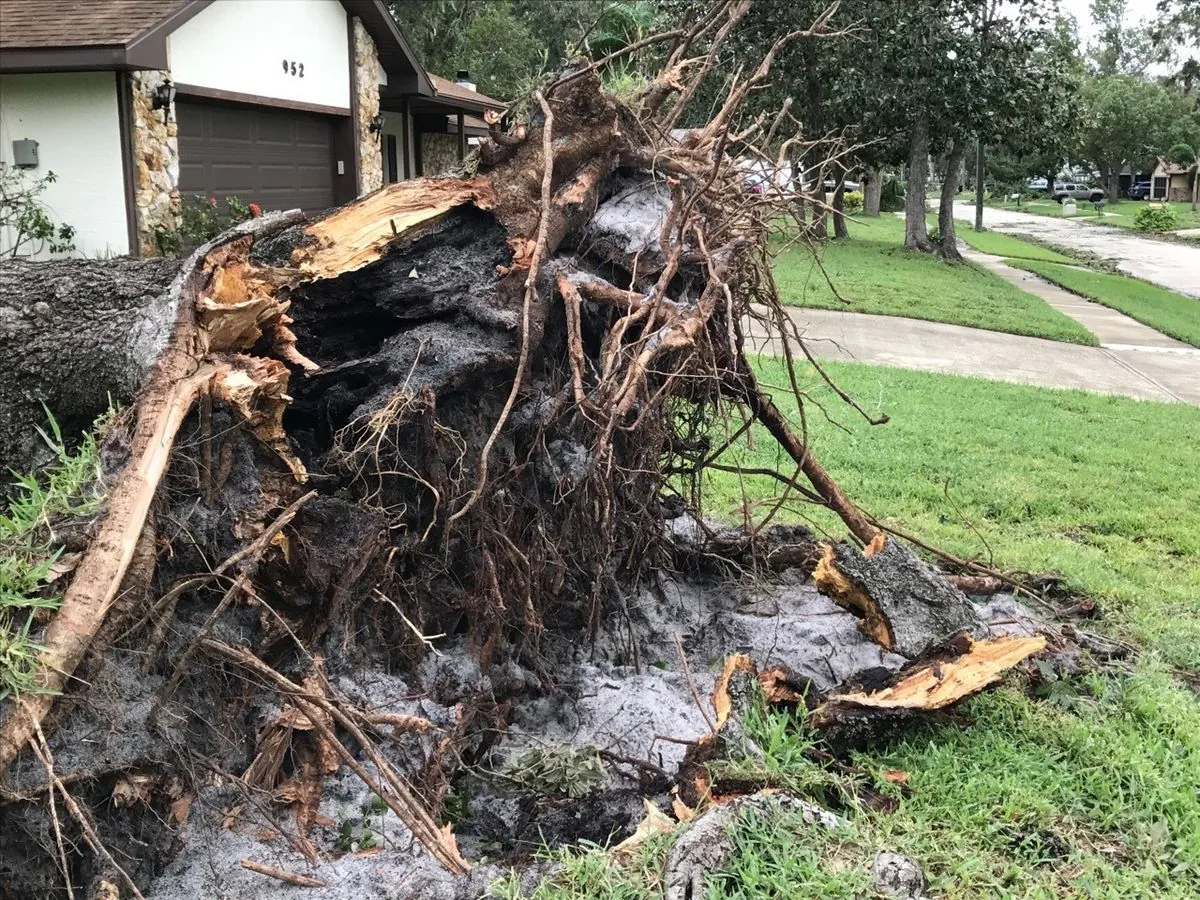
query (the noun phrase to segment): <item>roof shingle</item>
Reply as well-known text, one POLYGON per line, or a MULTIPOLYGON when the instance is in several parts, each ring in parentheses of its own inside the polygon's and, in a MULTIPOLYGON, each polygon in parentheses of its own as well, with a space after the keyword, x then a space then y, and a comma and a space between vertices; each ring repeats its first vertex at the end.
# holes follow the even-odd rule
POLYGON ((452 80, 430 73, 429 76, 437 96, 449 99, 466 101, 484 107, 490 107, 498 110, 505 108, 506 104, 479 92, 463 86, 452 80))
POLYGON ((124 45, 190 1, 188 0, 0 0, 0 49, 114 46, 124 45))

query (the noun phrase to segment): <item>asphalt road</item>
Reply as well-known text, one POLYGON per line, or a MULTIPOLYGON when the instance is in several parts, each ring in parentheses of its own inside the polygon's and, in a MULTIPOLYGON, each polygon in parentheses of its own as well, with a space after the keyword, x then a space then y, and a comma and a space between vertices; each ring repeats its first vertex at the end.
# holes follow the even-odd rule
MULTIPOLYGON (((1127 274, 1200 299, 1200 247, 1142 237, 1119 228, 1088 224, 1074 219, 1055 218, 986 207, 983 214, 985 227, 1001 232, 1031 237, 1116 260, 1119 268, 1127 274)), ((974 204, 955 204, 955 218, 974 221, 974 204)))

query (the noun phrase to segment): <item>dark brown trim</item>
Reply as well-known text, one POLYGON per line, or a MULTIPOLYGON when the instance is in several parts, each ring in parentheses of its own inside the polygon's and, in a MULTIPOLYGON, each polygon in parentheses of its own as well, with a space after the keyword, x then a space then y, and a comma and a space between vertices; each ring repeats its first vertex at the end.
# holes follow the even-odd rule
POLYGON ((402 154, 403 160, 403 178, 407 180, 412 177, 412 153, 410 146, 409 107, 407 96, 402 101, 401 113, 402 154))
MULTIPOLYGON (((100 46, 16 49, 0 50, 0 73, 24 73, 58 71, 100 71, 130 68, 123 46, 117 45, 100 46)), ((165 46, 161 68, 166 68, 165 46)))
MULTIPOLYGON (((175 83, 176 92, 179 97, 208 99, 236 103, 274 107, 318 114, 347 117, 353 115, 353 107, 347 108, 267 97, 263 96, 222 90, 181 83, 175 83)), ((354 94, 352 89, 351 98, 353 104, 354 94)))
POLYGON ((358 17, 376 44, 381 63, 388 74, 389 87, 394 74, 404 78, 404 84, 395 86, 425 96, 433 96, 434 89, 426 71, 393 17, 381 0, 341 0, 343 6, 352 14, 358 17))
POLYGON ((359 159, 361 126, 359 119, 361 112, 358 102, 358 84, 354 32, 355 15, 348 9, 346 9, 350 97, 350 120, 353 151, 348 166, 351 183, 354 187, 352 198, 356 198, 363 193, 363 186, 360 175, 360 163, 359 159))
POLYGON ((464 113, 460 110, 457 115, 457 138, 458 160, 461 163, 465 161, 467 145, 465 127, 465 118, 464 113))
POLYGON ((0 52, 0 72, 94 71, 99 70, 166 70, 168 66, 167 41, 168 35, 209 6, 214 0, 191 0, 122 44, 26 48, 11 49, 0 52))
POLYGON ((167 52, 167 39, 170 34, 211 5, 214 0, 189 0, 189 1, 128 41, 125 46, 126 59, 131 67, 164 70, 168 69, 167 52))
POLYGON ((130 256, 141 257, 140 240, 137 224, 136 173, 134 161, 132 100, 130 76, 127 72, 119 71, 114 74, 117 94, 118 114, 122 168, 126 211, 126 221, 130 256))

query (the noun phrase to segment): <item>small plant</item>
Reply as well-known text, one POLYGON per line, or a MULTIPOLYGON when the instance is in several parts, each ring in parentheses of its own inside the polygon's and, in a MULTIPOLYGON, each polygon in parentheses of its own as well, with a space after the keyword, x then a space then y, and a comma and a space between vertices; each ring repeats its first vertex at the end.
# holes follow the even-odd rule
POLYGON ((1174 210, 1167 204, 1156 205, 1149 205, 1138 210, 1134 217, 1134 228, 1139 231, 1153 233, 1161 233, 1175 230, 1179 225, 1177 216, 1174 210))
POLYGON ((177 233, 164 229, 156 229, 156 241, 162 253, 176 253, 199 246, 220 234, 233 225, 260 216, 263 209, 256 203, 248 203, 235 196, 226 198, 223 207, 216 197, 206 197, 195 195, 184 199, 181 209, 181 222, 177 233))
POLYGON ((15 486, 6 514, 0 514, 0 699, 38 691, 33 665, 39 648, 29 637, 38 612, 56 609, 61 599, 47 590, 62 549, 52 545, 51 523, 64 517, 82 517, 94 514, 104 501, 96 437, 89 433, 75 451, 68 450, 57 421, 47 412, 49 431, 37 429, 55 456, 55 461, 40 477, 13 473, 15 486))
POLYGON ((74 227, 64 223, 55 224, 48 210, 39 198, 58 178, 52 170, 40 178, 29 180, 22 170, 0 163, 0 233, 7 232, 12 242, 6 252, 13 258, 24 255, 30 255, 47 248, 50 253, 70 253, 76 249, 74 227))
POLYGON ((843 196, 843 210, 845 214, 851 216, 856 215, 862 212, 864 208, 864 198, 861 191, 848 191, 843 196))
POLYGON ((549 749, 534 749, 525 753, 509 766, 506 775, 525 784, 540 794, 579 798, 584 796, 600 785, 604 777, 604 771, 598 748, 586 745, 577 748, 565 745, 549 749))

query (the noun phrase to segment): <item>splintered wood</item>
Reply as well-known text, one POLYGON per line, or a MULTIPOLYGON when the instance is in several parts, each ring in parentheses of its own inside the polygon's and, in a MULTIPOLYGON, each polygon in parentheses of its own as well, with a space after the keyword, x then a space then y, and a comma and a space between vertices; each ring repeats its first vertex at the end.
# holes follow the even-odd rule
POLYGON ((999 681, 1003 673, 1047 646, 1045 637, 1039 635, 1027 637, 1000 637, 982 640, 967 639, 967 649, 958 656, 927 661, 903 669, 896 680, 886 688, 870 692, 838 693, 828 697, 826 715, 840 704, 866 709, 931 711, 945 708, 999 681))
POLYGON ((979 637, 986 635, 986 627, 968 598, 948 583, 941 574, 918 558, 914 552, 899 541, 878 533, 862 553, 848 544, 826 544, 812 577, 822 592, 860 618, 860 630, 886 649, 911 659, 920 658, 963 632, 979 637))
POLYGON ((480 209, 490 209, 496 201, 490 179, 478 178, 466 180, 445 178, 396 182, 311 224, 305 231, 312 243, 297 247, 293 254, 293 264, 310 278, 335 278, 360 268, 378 259, 390 243, 399 235, 412 236, 439 220, 452 209, 469 203, 480 209))

